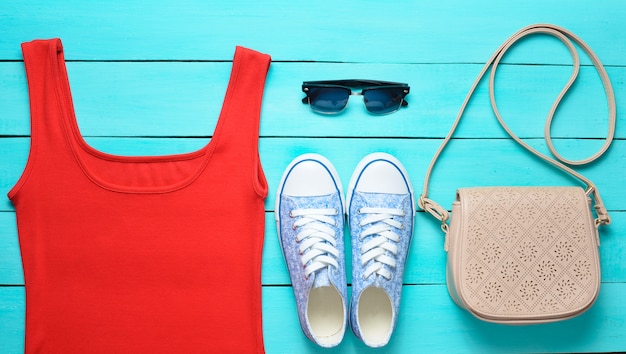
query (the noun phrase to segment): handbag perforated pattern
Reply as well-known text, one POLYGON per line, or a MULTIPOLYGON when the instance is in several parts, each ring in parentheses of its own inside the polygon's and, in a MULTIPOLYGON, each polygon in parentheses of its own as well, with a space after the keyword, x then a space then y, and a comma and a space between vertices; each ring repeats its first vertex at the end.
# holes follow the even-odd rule
POLYGON ((588 198, 580 187, 485 187, 460 189, 459 196, 463 217, 459 233, 452 233, 461 236, 456 245, 462 254, 456 278, 460 291, 468 306, 490 318, 526 318, 541 319, 556 318, 584 310, 593 303, 599 289, 599 262, 597 254, 597 231, 589 209, 588 198))

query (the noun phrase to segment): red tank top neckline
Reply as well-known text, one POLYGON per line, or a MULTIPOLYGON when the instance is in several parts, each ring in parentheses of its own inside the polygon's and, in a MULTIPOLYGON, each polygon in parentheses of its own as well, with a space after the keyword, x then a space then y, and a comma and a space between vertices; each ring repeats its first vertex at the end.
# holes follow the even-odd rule
POLYGON ((98 150, 85 141, 78 125, 78 121, 75 111, 71 92, 71 88, 64 57, 63 47, 60 39, 54 39, 51 44, 57 48, 50 50, 52 70, 57 82, 55 86, 59 101, 61 114, 68 143, 77 162, 80 166, 86 177, 99 186, 110 191, 129 193, 162 193, 171 192, 184 188, 194 182, 202 173, 209 163, 213 151, 213 147, 219 139, 221 123, 227 114, 233 90, 236 84, 241 58, 242 47, 236 46, 231 75, 216 126, 210 140, 201 148, 187 153, 151 156, 129 156, 115 155, 98 150), (102 161, 108 161, 122 163, 145 163, 156 164, 165 162, 188 161, 193 160, 196 166, 186 176, 170 184, 161 186, 135 186, 131 187, 110 182, 98 176, 98 173, 92 170, 85 158, 81 156, 87 154, 102 161))

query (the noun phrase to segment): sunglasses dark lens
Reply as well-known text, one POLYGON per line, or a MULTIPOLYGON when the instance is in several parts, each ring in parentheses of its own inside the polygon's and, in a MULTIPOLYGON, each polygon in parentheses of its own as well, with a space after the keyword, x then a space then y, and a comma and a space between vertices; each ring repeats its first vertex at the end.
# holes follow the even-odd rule
POLYGON ((309 87, 307 95, 308 95, 311 108, 315 111, 321 113, 337 113, 341 111, 346 107, 350 94, 350 90, 346 88, 336 87, 309 87))
POLYGON ((385 114, 393 112, 399 109, 402 103, 404 96, 404 88, 375 88, 366 90, 363 94, 366 107, 369 112, 376 114, 385 114))

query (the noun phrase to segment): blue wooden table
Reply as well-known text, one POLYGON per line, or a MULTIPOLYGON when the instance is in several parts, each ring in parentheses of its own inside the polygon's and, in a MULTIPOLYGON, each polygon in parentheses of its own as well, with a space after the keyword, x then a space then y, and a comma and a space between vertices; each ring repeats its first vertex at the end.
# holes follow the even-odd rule
MULTIPOLYGON (((370 152, 381 151, 393 154, 405 164, 417 193, 421 190, 426 167, 452 123, 468 89, 484 63, 503 40, 522 27, 534 23, 553 23, 575 32, 593 48, 606 67, 615 89, 618 117, 616 139, 606 156, 596 163, 577 169, 597 183, 614 222, 601 230, 602 287, 597 302, 589 311, 574 319, 558 323, 530 326, 506 326, 480 322, 455 306, 446 291, 444 240, 437 223, 419 212, 404 281, 403 297, 397 329, 389 345, 378 352, 400 353, 417 352, 589 352, 626 350, 626 207, 626 132, 626 36, 626 5, 621 0, 593 1, 465 1, 443 0, 432 2, 376 1, 193 1, 3 1, 0 5, 0 190, 4 196, 20 175, 28 155, 30 133, 28 95, 19 43, 33 39, 59 37, 63 40, 79 126, 88 143, 100 150, 121 155, 171 154, 196 150, 210 139, 224 95, 235 45, 241 45, 273 55, 262 108, 260 152, 271 193, 266 201, 266 229, 262 278, 265 346, 268 353, 295 353, 318 352, 359 353, 371 351, 349 331, 337 349, 321 349, 307 340, 299 328, 290 281, 278 244, 273 210, 276 188, 284 168, 294 157, 307 152, 320 153, 332 161, 345 185, 358 161, 370 152), (410 83, 409 106, 387 116, 369 116, 355 96, 345 113, 338 116, 319 116, 301 103, 301 81, 348 78, 377 79, 410 83)), ((456 187, 478 185, 568 185, 576 182, 530 156, 507 137, 493 117, 484 81, 478 88, 456 136, 433 176, 431 196, 450 206, 456 187)), ((515 132, 544 152, 543 122, 550 105, 569 76, 572 62, 564 46, 550 37, 538 36, 521 41, 506 57, 496 82, 500 110, 515 132)), ((600 147, 607 128, 607 109, 601 83, 588 59, 584 58, 580 78, 558 111, 553 131, 557 147, 570 159, 587 156, 600 147)), ((0 353, 23 352, 25 290, 13 208, 5 196, 0 202, 0 353)))

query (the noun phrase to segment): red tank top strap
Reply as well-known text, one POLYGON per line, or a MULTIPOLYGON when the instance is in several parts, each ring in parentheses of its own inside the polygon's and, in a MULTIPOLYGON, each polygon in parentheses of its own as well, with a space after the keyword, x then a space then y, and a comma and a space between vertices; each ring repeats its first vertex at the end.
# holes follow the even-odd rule
POLYGON ((235 53, 231 75, 226 95, 214 136, 217 155, 233 159, 238 163, 248 167, 252 173, 253 183, 258 194, 265 197, 267 193, 267 184, 261 168, 258 150, 261 106, 265 82, 271 59, 269 55, 239 46, 237 46, 235 53))
POLYGON ((57 135, 63 133, 62 121, 63 117, 62 104, 60 97, 60 88, 59 61, 63 60, 63 49, 60 39, 51 39, 49 40, 39 40, 23 43, 22 48, 27 77, 30 100, 32 138, 35 143, 45 134, 50 133, 57 135))
POLYGON ((13 198, 27 178, 33 168, 34 163, 37 159, 46 158, 43 154, 49 156, 54 154, 55 158, 62 158, 54 149, 58 147, 66 147, 63 128, 63 114, 59 92, 60 87, 58 71, 59 67, 58 62, 63 59, 63 49, 60 39, 51 39, 47 40, 36 40, 22 44, 22 48, 27 77, 30 105, 31 136, 29 157, 23 173, 18 182, 8 193, 9 198, 13 198))

